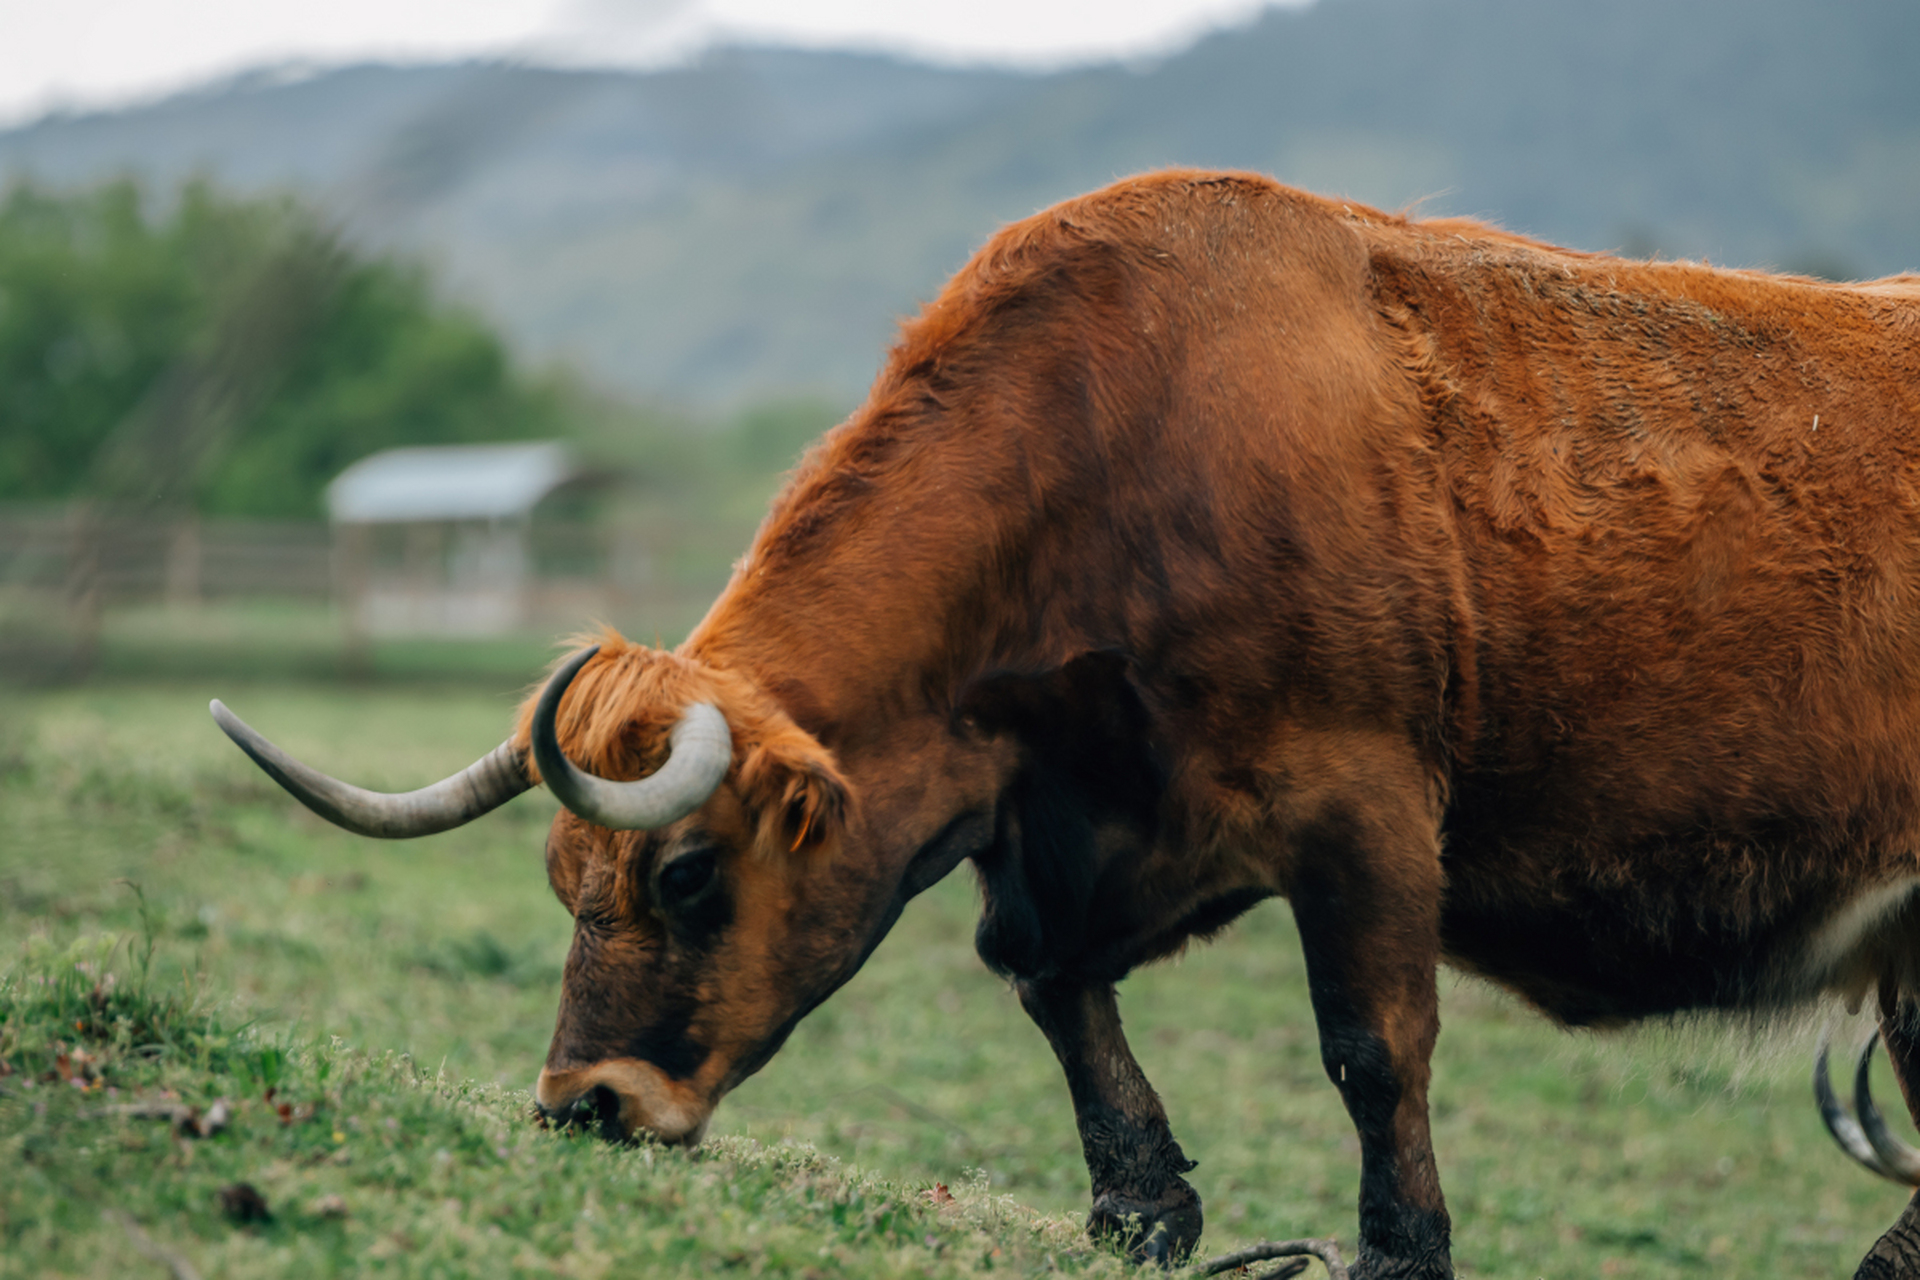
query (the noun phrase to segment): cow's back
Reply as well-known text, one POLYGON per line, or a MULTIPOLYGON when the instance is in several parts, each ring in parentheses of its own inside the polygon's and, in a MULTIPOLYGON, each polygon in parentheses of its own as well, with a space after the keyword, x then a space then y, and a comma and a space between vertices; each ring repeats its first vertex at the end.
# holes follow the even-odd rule
POLYGON ((1448 824, 1452 946, 1498 974, 1527 969, 1535 998, 1576 1022, 1787 995, 1836 975, 1803 973, 1811 935, 1849 896, 1914 875, 1920 839, 1920 304, 1904 280, 1862 290, 1681 264, 1632 263, 1416 226, 1386 237, 1374 257, 1385 313, 1421 358, 1458 539, 1473 660, 1454 699, 1454 801, 1448 824))

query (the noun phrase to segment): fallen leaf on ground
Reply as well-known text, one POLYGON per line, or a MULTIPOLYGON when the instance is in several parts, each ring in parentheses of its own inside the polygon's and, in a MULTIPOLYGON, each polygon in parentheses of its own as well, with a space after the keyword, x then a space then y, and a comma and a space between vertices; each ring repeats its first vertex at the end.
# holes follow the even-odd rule
POLYGON ((75 1048, 57 1055, 54 1062, 54 1069, 59 1080, 79 1088, 89 1088, 98 1083, 101 1065, 99 1058, 82 1048, 75 1048))
POLYGON ((317 1198, 308 1205, 307 1210, 310 1215, 330 1219, 342 1219, 348 1216, 349 1210, 344 1198, 337 1194, 329 1194, 317 1198))

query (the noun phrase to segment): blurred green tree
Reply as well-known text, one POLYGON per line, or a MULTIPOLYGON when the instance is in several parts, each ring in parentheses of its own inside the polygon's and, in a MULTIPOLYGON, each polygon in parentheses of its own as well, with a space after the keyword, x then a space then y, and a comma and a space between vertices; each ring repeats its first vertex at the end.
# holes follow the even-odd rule
POLYGON ((210 515, 314 516, 326 482, 355 459, 387 446, 551 437, 573 433, 579 403, 562 384, 517 371, 502 341, 478 315, 438 299, 418 266, 353 253, 309 210, 288 198, 235 199, 198 182, 186 186, 163 215, 150 209, 136 185, 123 181, 80 193, 53 193, 23 183, 0 198, 0 501, 100 500, 118 505, 194 509, 210 515))

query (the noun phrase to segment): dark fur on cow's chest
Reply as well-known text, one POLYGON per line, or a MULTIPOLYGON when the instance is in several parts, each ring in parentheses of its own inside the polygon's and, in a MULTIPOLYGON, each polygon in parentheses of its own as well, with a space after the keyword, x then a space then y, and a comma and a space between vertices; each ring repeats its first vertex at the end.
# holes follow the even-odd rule
POLYGON ((1116 982, 1134 967, 1176 951, 1192 937, 1213 934, 1269 895, 1269 889, 1224 885, 1162 910, 1145 910, 1132 886, 1130 866, 1154 843, 1167 777, 1147 731, 1147 713, 1127 674, 1127 660, 1116 654, 1096 651, 1043 674, 996 673, 974 682, 960 700, 959 711, 977 732, 1018 735, 1023 758, 998 807, 992 844, 974 857, 984 902, 975 942, 982 959, 999 974, 1024 979, 1074 978, 1096 982, 1116 982))
POLYGON ((1052 672, 1037 674, 999 672, 974 681, 959 700, 958 713, 974 732, 1018 737, 1023 759, 996 809, 992 845, 974 857, 984 900, 975 946, 988 966, 1002 975, 1031 979, 1058 976, 1063 965, 1084 960, 1090 945, 1091 907, 1101 867, 1111 846, 1132 831, 1152 832, 1163 785, 1160 767, 1143 745, 1145 713, 1125 678, 1125 660, 1115 654, 1088 654, 1052 672))

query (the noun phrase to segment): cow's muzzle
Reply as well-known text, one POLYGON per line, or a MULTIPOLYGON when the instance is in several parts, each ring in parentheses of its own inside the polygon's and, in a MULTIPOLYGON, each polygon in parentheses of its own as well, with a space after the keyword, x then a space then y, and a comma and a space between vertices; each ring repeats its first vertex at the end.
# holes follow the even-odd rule
POLYGON ((713 1108, 691 1088, 668 1077, 658 1067, 637 1059, 621 1058, 575 1068, 543 1069, 534 1089, 535 1102, 548 1121, 585 1125, 611 1141, 651 1138, 670 1145, 696 1146, 704 1136, 713 1108))

